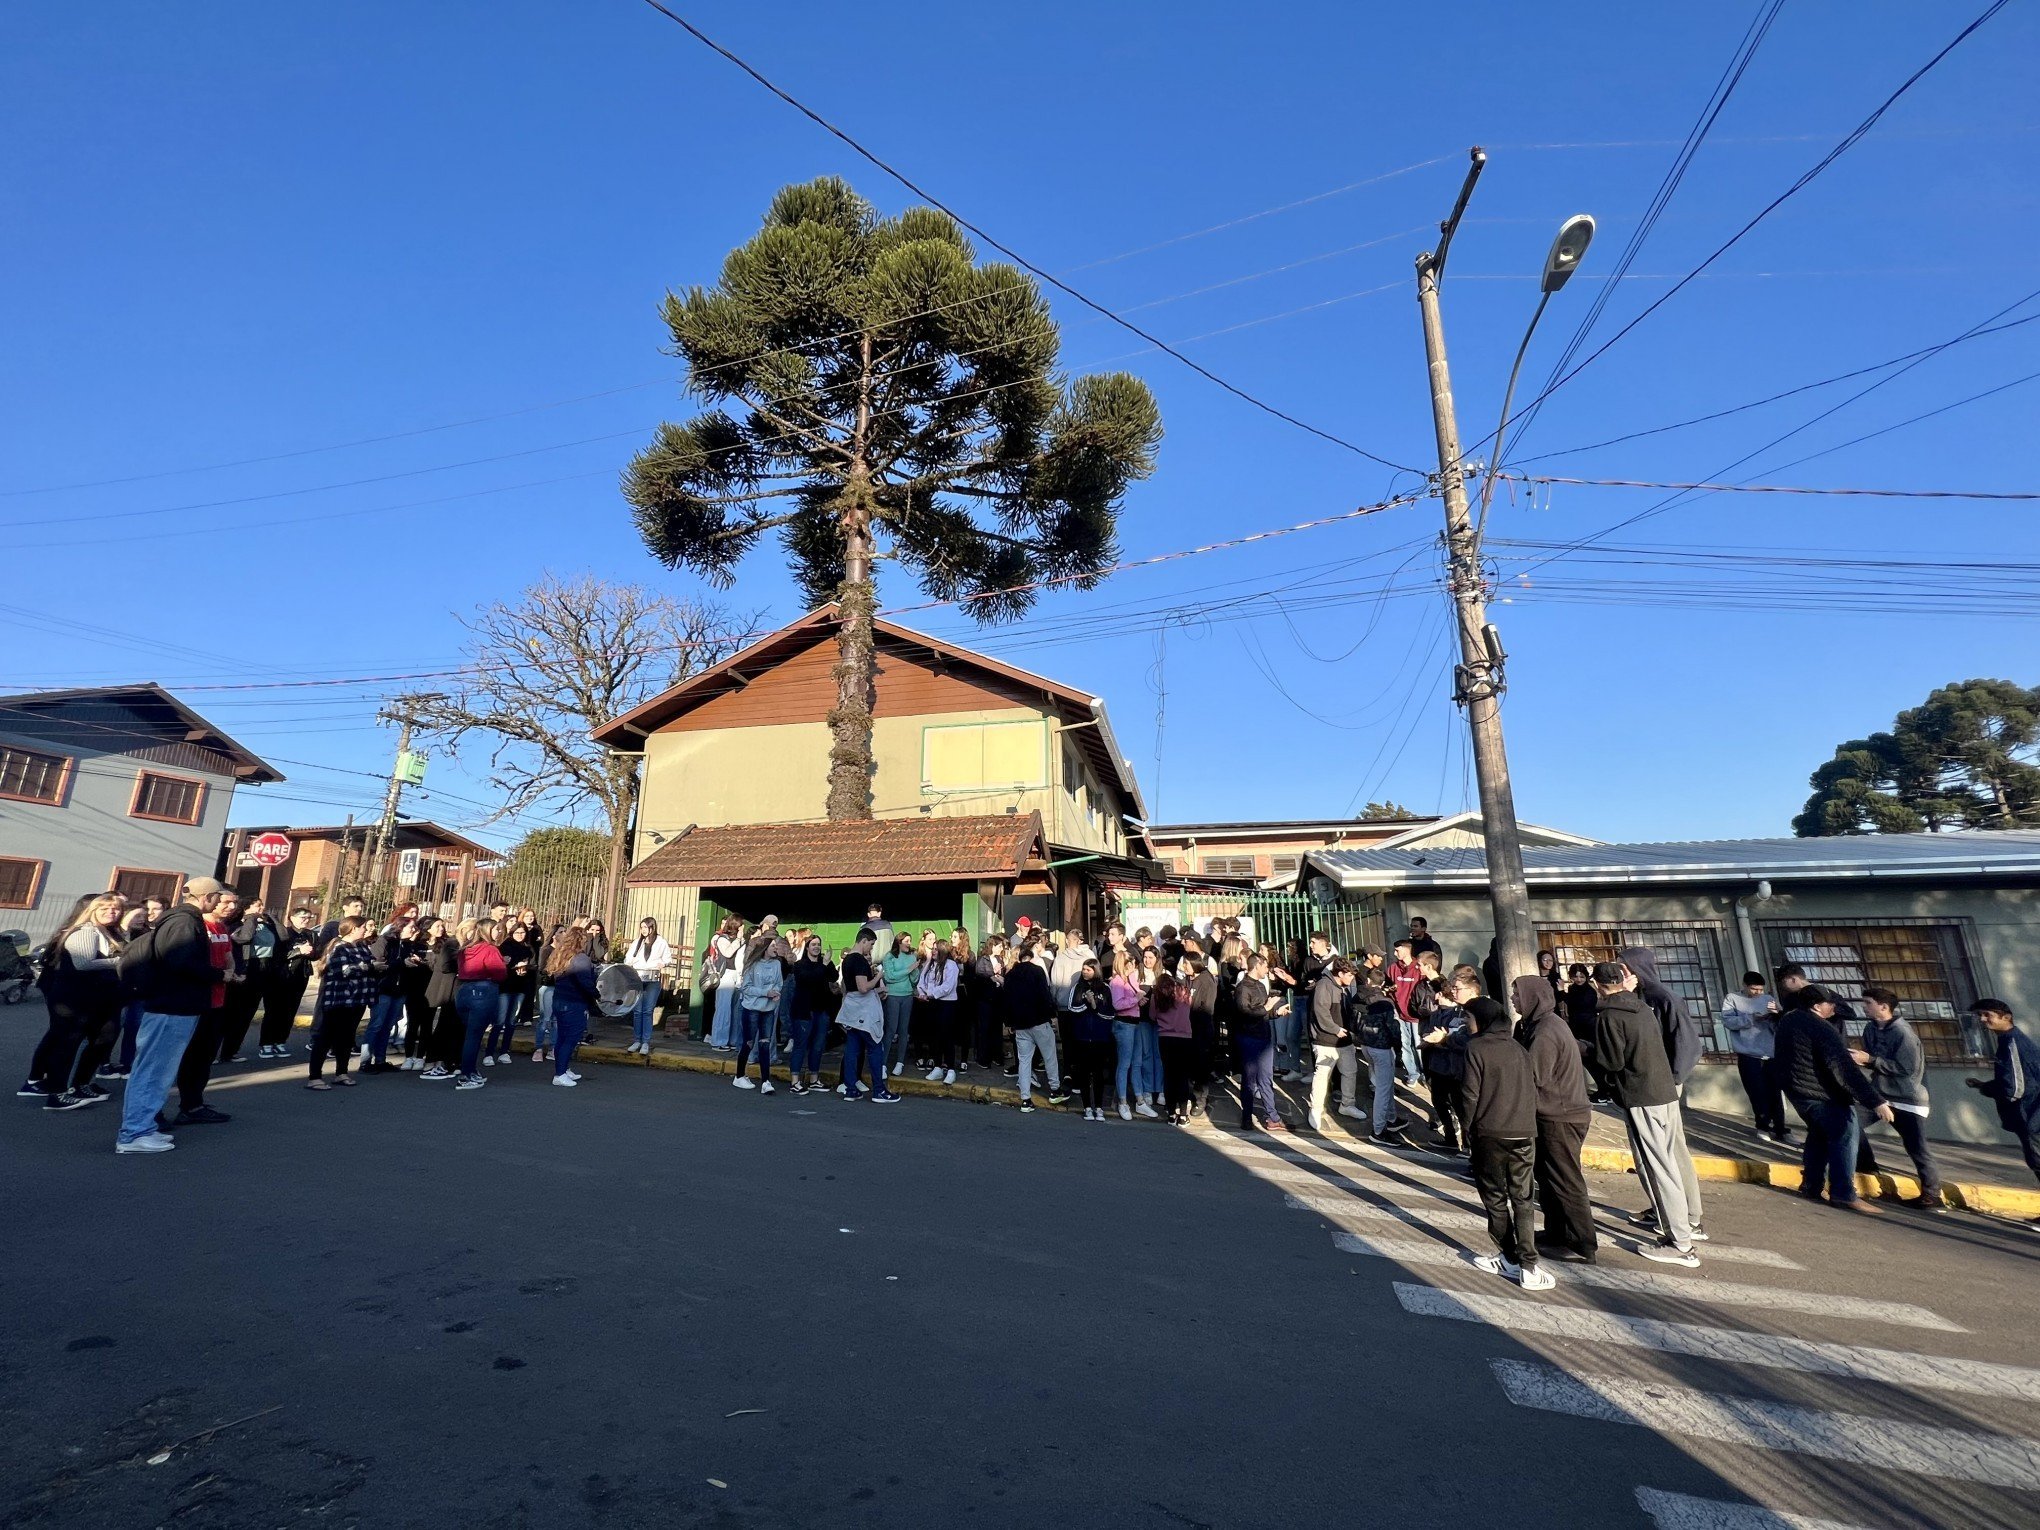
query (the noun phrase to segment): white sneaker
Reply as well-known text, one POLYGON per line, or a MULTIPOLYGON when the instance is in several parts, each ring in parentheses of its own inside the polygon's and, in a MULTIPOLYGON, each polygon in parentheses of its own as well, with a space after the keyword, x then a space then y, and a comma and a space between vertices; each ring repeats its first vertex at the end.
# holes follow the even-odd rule
POLYGON ((131 1141, 116 1143, 116 1154, 149 1154, 169 1151, 175 1148, 174 1138, 160 1132, 150 1132, 131 1141))
POLYGON ((769 1078, 759 1084, 759 1092, 762 1094, 771 1094, 776 1092, 776 1088, 769 1078))
POLYGON ((1681 1249, 1667 1244, 1657 1244, 1640 1247, 1637 1252, 1645 1259, 1660 1263, 1672 1264, 1687 1268, 1698 1268, 1700 1263, 1698 1255, 1691 1248, 1681 1249))
POLYGON ((513 1060, 513 1055, 506 1051, 499 1054, 496 1059, 497 1064, 510 1064, 513 1060))
POLYGON ((925 1076, 926 1081, 937 1082, 941 1081, 944 1070, 938 1067, 930 1069, 925 1076))
POLYGON ((1306 1113, 1306 1120, 1311 1130, 1321 1132, 1324 1128, 1324 1119, 1321 1112, 1313 1110, 1306 1113))
POLYGON ((626 1049, 629 1054, 638 1054, 644 1050, 641 1044, 633 1042, 626 1049))
POLYGON ((576 1087, 579 1081, 570 1074, 558 1074, 551 1081, 553 1085, 565 1087, 576 1087))
POLYGON ((956 1083, 957 1079, 957 1074, 955 1069, 949 1069, 944 1071, 943 1082, 948 1085, 952 1085, 956 1083))
POLYGON ((902 1076, 903 1068, 903 1064, 899 1063, 895 1063, 891 1069, 891 1077, 898 1077, 902 1076))
POLYGON ((1556 1283, 1552 1273, 1540 1264, 1536 1266, 1523 1268, 1518 1274, 1518 1282, 1522 1289, 1532 1291, 1552 1290, 1556 1283))
POLYGON ((1143 1097, 1135 1108, 1135 1113, 1144 1118, 1151 1119, 1159 1119, 1159 1114, 1147 1100, 1143 1097))
POLYGON ((1125 1101, 1121 1101, 1118 1107, 1118 1113, 1122 1121, 1133 1121, 1133 1113, 1125 1101))
POLYGON ((496 1060, 494 1056, 490 1054, 484 1054, 480 1060, 481 1065, 487 1067, 492 1067, 496 1065, 496 1060))
POLYGON ((834 1092, 841 1096, 847 1096, 848 1092, 848 1088, 847 1083, 839 1083, 834 1092))
POLYGON ((1487 1253, 1473 1256, 1471 1261, 1476 1268, 1488 1274, 1500 1275, 1504 1272, 1505 1262, 1499 1253, 1487 1253))
POLYGON ((1365 1113, 1356 1106, 1349 1103, 1339 1105, 1337 1113, 1343 1117, 1354 1119, 1365 1119, 1365 1113))
POLYGON ((747 1076, 739 1076, 733 1082, 735 1087, 739 1089, 752 1090, 758 1086, 747 1076))
POLYGON ((568 1069, 565 1076, 572 1078, 577 1083, 581 1081, 582 1077, 577 1070, 568 1069))

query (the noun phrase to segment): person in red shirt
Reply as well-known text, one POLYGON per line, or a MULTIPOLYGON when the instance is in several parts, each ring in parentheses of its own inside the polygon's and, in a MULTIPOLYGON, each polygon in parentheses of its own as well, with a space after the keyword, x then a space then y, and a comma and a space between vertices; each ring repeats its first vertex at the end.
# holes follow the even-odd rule
POLYGON ((246 980, 236 963, 240 952, 231 939, 240 919, 241 901, 237 892, 222 891, 212 909, 205 913, 204 920, 214 978, 208 1007, 198 1021, 180 1063, 177 1076, 180 1110, 171 1125, 223 1124, 232 1117, 205 1103, 204 1095, 223 1034, 228 986, 246 980))
POLYGON ((1415 960, 1412 940, 1405 938, 1394 942, 1392 959, 1385 968, 1385 975, 1399 1019, 1401 1068, 1406 1081, 1413 1083, 1421 1081, 1422 1073, 1418 1050, 1419 1027, 1411 1009, 1411 993, 1424 979, 1422 970, 1415 960))

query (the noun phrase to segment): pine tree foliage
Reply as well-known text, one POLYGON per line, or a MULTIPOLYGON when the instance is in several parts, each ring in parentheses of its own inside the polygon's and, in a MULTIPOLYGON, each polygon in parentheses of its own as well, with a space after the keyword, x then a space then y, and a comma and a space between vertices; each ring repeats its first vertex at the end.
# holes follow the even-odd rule
POLYGON ((1812 795, 1793 823, 1794 834, 1805 837, 1853 834, 2040 827, 2040 690, 1997 679, 1974 679, 1937 688, 1922 705, 1899 713, 1891 730, 1843 743, 1811 776, 1812 795))
POLYGON ((886 219, 835 177, 782 188, 754 238, 727 256, 717 285, 668 294, 662 313, 702 414, 664 426, 628 466, 623 487, 646 547, 659 561, 729 587, 742 560, 775 530, 804 599, 842 605, 829 801, 832 818, 870 816, 873 562, 896 563, 931 598, 957 601, 980 622, 1011 620, 1028 609, 1046 580, 1087 588, 1118 558, 1117 512, 1128 485, 1150 474, 1162 430, 1157 405, 1143 382, 1124 372, 1068 378, 1058 370, 1060 334, 1036 282, 1007 263, 979 263, 961 230, 944 213, 917 207, 886 219))

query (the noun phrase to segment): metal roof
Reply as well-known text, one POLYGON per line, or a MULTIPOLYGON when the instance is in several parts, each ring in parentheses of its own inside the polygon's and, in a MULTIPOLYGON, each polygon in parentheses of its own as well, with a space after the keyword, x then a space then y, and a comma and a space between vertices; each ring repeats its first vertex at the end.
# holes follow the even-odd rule
MULTIPOLYGON (((1646 883, 1877 878, 1948 879, 2040 873, 2040 829, 1951 833, 1588 845, 1525 845, 1526 879, 1533 884, 1646 883)), ((1405 849, 1338 849, 1309 852, 1303 874, 1325 874, 1346 888, 1430 887, 1486 884, 1485 854, 1480 847, 1442 847, 1417 844, 1405 849)))

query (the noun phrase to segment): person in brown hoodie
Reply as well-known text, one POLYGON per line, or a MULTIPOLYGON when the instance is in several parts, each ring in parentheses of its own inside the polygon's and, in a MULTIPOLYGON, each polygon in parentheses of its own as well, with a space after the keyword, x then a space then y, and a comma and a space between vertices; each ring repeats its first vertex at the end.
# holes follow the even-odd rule
POLYGON ((1582 1167, 1582 1151, 1591 1116, 1580 1046, 1564 1019, 1558 1014, 1550 984, 1541 977, 1521 976, 1511 984, 1511 1001, 1520 1020, 1516 1037, 1528 1050, 1536 1096, 1535 1181, 1545 1229, 1535 1238, 1540 1249, 1591 1264, 1597 1261, 1597 1241, 1591 1202, 1582 1167))

